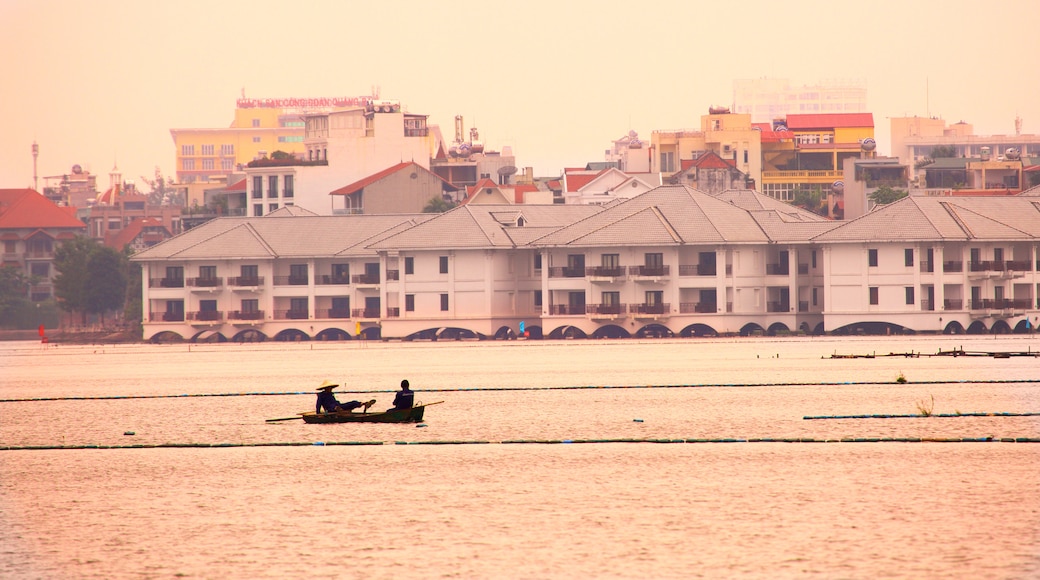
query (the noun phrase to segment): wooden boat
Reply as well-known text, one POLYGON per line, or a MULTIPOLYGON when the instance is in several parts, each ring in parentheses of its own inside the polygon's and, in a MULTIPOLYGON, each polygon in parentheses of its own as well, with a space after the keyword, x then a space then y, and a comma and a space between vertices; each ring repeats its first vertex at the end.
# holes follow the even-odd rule
POLYGON ((389 410, 381 412, 364 412, 341 411, 330 413, 315 413, 311 412, 300 414, 305 423, 323 424, 328 423, 412 423, 421 422, 423 418, 425 407, 438 403, 416 405, 410 408, 389 410))

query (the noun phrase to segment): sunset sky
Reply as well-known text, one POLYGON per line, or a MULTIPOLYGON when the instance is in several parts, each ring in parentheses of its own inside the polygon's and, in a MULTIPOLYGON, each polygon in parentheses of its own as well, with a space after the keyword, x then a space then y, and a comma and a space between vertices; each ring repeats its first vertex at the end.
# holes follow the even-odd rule
POLYGON ((888 117, 927 114, 973 123, 978 134, 1013 134, 1016 114, 1023 119, 1023 133, 1040 133, 1040 81, 1033 66, 1040 44, 1035 29, 1040 13, 1036 0, 972 1, 877 0, 866 2, 748 0, 734 3, 662 0, 658 2, 527 0, 522 2, 334 1, 268 1, 0 0, 0 119, 0 188, 32 187, 32 141, 40 145, 39 176, 66 174, 75 163, 98 175, 98 188, 108 188, 108 173, 116 163, 126 179, 175 174, 171 128, 227 128, 242 90, 251 98, 357 96, 378 86, 383 98, 400 100, 409 112, 427 114, 450 141, 454 116, 460 113, 492 150, 512 145, 518 166, 532 166, 538 176, 558 175, 562 168, 603 160, 604 150, 632 128, 648 141, 652 130, 696 127, 710 105, 731 105, 733 79, 771 77, 804 84, 842 78, 865 80, 881 154, 889 151, 888 117))

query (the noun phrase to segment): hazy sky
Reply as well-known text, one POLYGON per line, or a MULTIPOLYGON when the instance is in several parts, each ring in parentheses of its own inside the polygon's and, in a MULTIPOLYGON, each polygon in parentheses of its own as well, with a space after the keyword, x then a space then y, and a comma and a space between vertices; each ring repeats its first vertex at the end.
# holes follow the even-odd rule
POLYGON ((865 80, 881 153, 889 151, 888 116, 930 114, 973 123, 979 134, 1012 134, 1016 114, 1024 118, 1023 133, 1040 133, 1040 80, 1032 66, 1040 46, 1035 30, 1040 8, 1036 0, 969 1, 873 0, 867 2, 746 0, 742 2, 566 0, 482 1, 290 1, 0 0, 0 188, 32 186, 32 141, 40 143, 39 176, 65 174, 76 162, 98 175, 99 189, 108 188, 108 173, 116 162, 127 180, 152 175, 157 165, 166 176, 175 174, 171 128, 227 127, 242 89, 252 98, 356 96, 378 85, 384 98, 399 99, 410 112, 427 114, 451 140, 455 114, 464 115, 466 130, 475 125, 489 149, 512 145, 519 166, 534 166, 536 175, 558 175, 562 168, 601 160, 611 141, 634 129, 647 141, 652 130, 696 127, 710 105, 731 105, 733 79, 771 77, 803 84, 845 78, 865 80))

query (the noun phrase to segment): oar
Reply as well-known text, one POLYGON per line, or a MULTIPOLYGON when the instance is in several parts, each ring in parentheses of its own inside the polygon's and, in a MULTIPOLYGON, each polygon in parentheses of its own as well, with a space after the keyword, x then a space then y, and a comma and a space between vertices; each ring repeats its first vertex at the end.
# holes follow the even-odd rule
POLYGON ((295 417, 276 418, 270 419, 266 419, 266 422, 276 422, 294 420, 302 419, 302 416, 297 416, 295 417))

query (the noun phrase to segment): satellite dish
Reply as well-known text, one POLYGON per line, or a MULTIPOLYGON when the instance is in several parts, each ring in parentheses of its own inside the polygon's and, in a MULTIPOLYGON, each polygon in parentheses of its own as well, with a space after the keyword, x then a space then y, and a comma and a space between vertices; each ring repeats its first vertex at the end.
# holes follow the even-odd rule
POLYGON ((512 175, 518 172, 518 168, 514 166, 505 166, 498 169, 497 172, 500 176, 512 175))

